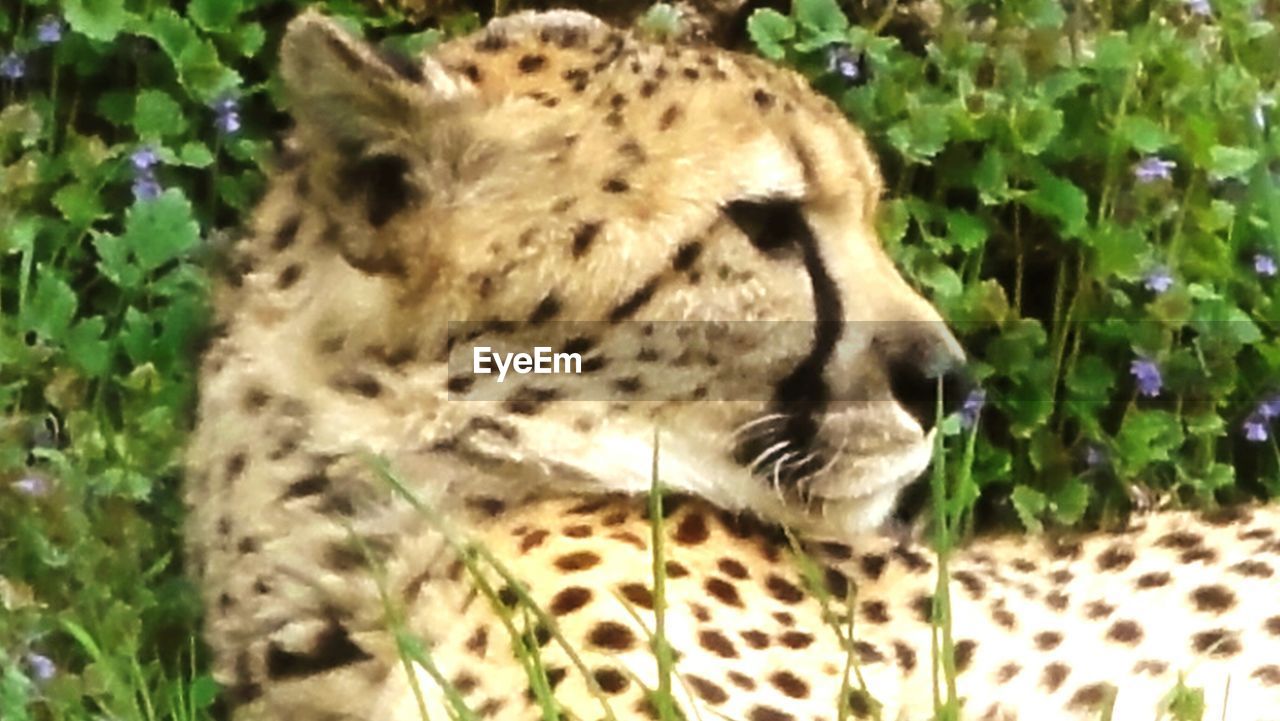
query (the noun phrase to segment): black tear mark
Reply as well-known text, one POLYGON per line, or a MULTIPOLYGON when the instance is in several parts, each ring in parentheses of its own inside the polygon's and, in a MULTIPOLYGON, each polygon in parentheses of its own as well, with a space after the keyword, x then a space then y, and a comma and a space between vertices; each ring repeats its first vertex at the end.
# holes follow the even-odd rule
POLYGON ((377 154, 352 160, 340 170, 338 177, 341 194, 345 196, 364 195, 367 221, 375 228, 381 227, 395 215, 420 198, 420 192, 410 182, 408 176, 411 169, 411 163, 402 156, 390 154, 377 154))
POLYGON ((650 279, 610 312, 608 317, 610 322, 619 322, 630 317, 651 300, 661 282, 658 276, 650 279))
POLYGON ((776 433, 759 435, 746 440, 735 449, 734 459, 742 465, 749 465, 768 449, 780 441, 787 441, 786 450, 796 453, 805 462, 779 467, 778 482, 791 487, 826 463, 821 453, 811 453, 818 429, 818 418, 826 409, 830 399, 830 390, 823 376, 823 371, 830 360, 843 330, 843 309, 837 286, 824 266, 813 232, 801 217, 802 225, 793 241, 800 247, 805 267, 811 280, 816 314, 814 341, 809 353, 775 386, 772 404, 774 411, 784 414, 786 418, 776 433))
POLYGON ((275 642, 269 644, 266 657, 268 676, 275 680, 305 677, 364 661, 371 660, 372 656, 352 641, 346 628, 335 620, 330 620, 327 626, 317 637, 312 651, 308 653, 298 653, 286 650, 275 642))

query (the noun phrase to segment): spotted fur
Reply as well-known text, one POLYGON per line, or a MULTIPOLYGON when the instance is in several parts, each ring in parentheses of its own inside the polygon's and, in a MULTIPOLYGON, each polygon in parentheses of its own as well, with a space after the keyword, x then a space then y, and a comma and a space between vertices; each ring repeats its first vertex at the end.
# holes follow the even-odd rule
MULTIPOLYGON (((675 695, 685 717, 771 721, 833 719, 842 705, 856 718, 929 718, 935 556, 925 547, 877 534, 900 489, 926 466, 937 377, 953 371, 962 354, 936 313, 894 270, 871 230, 881 182, 861 135, 795 74, 722 50, 645 43, 576 12, 512 17, 411 61, 390 61, 315 13, 296 19, 282 44, 282 73, 297 123, 266 196, 216 288, 217 332, 202 363, 200 418, 189 453, 189 561, 205 593, 208 638, 237 718, 420 719, 422 708, 444 719, 446 682, 481 719, 536 719, 536 694, 512 649, 539 652, 546 683, 572 718, 653 718, 655 596, 651 528, 640 495, 650 486, 655 426, 662 429, 659 474, 681 497, 664 508, 666 629, 677 659, 675 695), (582 376, 569 380, 515 378, 506 385, 461 370, 455 356, 470 343, 528 347, 537 342, 585 354, 582 376), (478 580, 448 539, 483 542, 522 584, 485 571, 478 580), (442 514, 448 530, 399 497, 373 468, 382 457, 414 497, 442 514), (397 625, 423 641, 433 663, 404 669, 398 651, 397 625), (800 533, 818 562, 816 579, 801 577, 781 523, 800 533), (527 599, 549 612, 549 621, 528 612, 527 599)), ((1205 688, 1211 716, 1235 719, 1255 720, 1280 700, 1276 511, 1258 508, 1228 518, 1159 515, 1124 533, 1054 541, 985 540, 962 551, 951 567, 956 662, 967 710, 976 718, 1088 719, 1114 699, 1116 718, 1149 718, 1179 675, 1205 688)))

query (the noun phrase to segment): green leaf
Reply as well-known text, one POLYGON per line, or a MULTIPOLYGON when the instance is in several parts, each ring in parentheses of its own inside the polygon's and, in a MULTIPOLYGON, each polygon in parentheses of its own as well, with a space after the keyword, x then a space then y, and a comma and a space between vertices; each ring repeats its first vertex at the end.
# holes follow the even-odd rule
POLYGON ((1172 143, 1173 137, 1158 124, 1149 118, 1141 116, 1126 116, 1120 122, 1117 129, 1120 135, 1131 148, 1142 154, 1151 154, 1164 148, 1172 143))
POLYGON ((70 330, 65 341, 66 349, 71 362, 80 368, 89 377, 102 377, 110 367, 111 355, 111 344, 101 339, 105 330, 105 321, 100 315, 79 322, 70 330))
POLYGON ((177 163, 191 167, 204 168, 212 164, 214 160, 212 153, 204 143, 197 141, 191 141, 184 144, 177 154, 177 163))
POLYGON ((101 202, 101 194, 94 188, 82 183, 77 183, 60 188, 54 195, 53 204, 73 226, 86 227, 106 214, 101 202))
POLYGON ((188 9, 188 14, 195 23, 203 29, 215 32, 225 30, 231 27, 243 8, 241 0, 191 0, 188 9))
POLYGON ((100 41, 109 41, 115 38, 123 28, 130 16, 125 9, 125 0, 64 0, 63 11, 65 18, 72 29, 90 38, 100 41))
POLYGON ((1055 519, 1060 523, 1068 525, 1077 524, 1083 517, 1092 494, 1090 486, 1078 479, 1072 479, 1064 487, 1054 494, 1050 503, 1055 519))
POLYGON ((1037 534, 1043 531, 1043 525, 1039 518, 1048 506, 1047 498, 1043 493, 1028 486, 1020 484, 1014 488, 1011 497, 1014 508, 1020 520, 1029 533, 1037 534))
POLYGON ((1096 273, 1103 277, 1116 277, 1131 281, 1136 280, 1143 268, 1144 258, 1149 249, 1149 243, 1140 230, 1133 227, 1122 227, 1112 224, 1107 224, 1102 227, 1091 229, 1085 236, 1085 242, 1094 249, 1096 254, 1096 273))
POLYGON ((180 105, 164 92, 148 88, 138 95, 135 107, 133 124, 138 135, 144 138, 158 138, 181 134, 187 129, 187 123, 180 105))
POLYGON ((1016 140, 1017 147, 1025 153, 1031 155, 1037 155, 1044 151, 1052 141, 1056 138, 1063 128, 1063 115, 1061 111, 1044 105, 1036 105, 1021 111, 1014 117, 1012 129, 1016 140))
POLYGON ((1084 229, 1088 210, 1088 199, 1084 191, 1070 181, 1053 175, 1046 171, 1036 173, 1036 187, 1022 198, 1023 203, 1032 210, 1043 216, 1055 219, 1059 222, 1063 234, 1068 237, 1078 237, 1084 229))
POLYGON ((24 328, 35 332, 45 339, 59 341, 63 339, 74 315, 78 304, 76 295, 69 285, 46 266, 42 266, 37 269, 36 276, 35 291, 24 310, 24 328))
POLYGON ((1094 65, 1100 69, 1119 70, 1127 70, 1134 66, 1134 52, 1127 31, 1114 31, 1097 39, 1094 55, 1094 65))
POLYGON ((129 289, 139 288, 144 273, 132 262, 127 244, 119 237, 107 234, 99 234, 94 237, 93 244, 99 257, 97 267, 104 276, 120 288, 129 289))
POLYGON ((975 187, 979 192, 983 203, 987 205, 996 205, 1004 203, 1007 199, 1009 189, 1004 157, 998 148, 988 146, 973 173, 973 182, 975 187))
POLYGON ((1171 455, 1183 442, 1184 438, 1182 428, 1178 417, 1166 411, 1152 410, 1148 411, 1136 411, 1127 416, 1116 439, 1117 457, 1122 475, 1136 474, 1152 463, 1171 460, 1171 455))
POLYGON ((1066 15, 1060 0, 1026 0, 1023 4, 1022 11, 1027 20, 1028 27, 1042 29, 1060 29, 1064 22, 1066 15))
MULTIPOLYGON (((262 25, 257 22, 250 22, 236 27, 231 37, 231 42, 241 56, 246 58, 256 56, 265 44, 266 32, 262 25)), ((422 48, 406 53, 410 57, 414 57, 423 50, 422 48)), ((431 31, 438 37, 438 31, 431 31)))
POLYGON ((783 43, 794 38, 796 29, 791 19, 772 9, 765 8, 754 11, 748 21, 747 27, 749 35, 762 55, 773 60, 781 60, 785 54, 783 43))
POLYGON ((1078 401, 1103 403, 1108 400, 1116 381, 1116 374, 1109 364, 1096 355, 1085 355, 1076 362, 1068 375, 1066 385, 1078 401))
POLYGON ((237 86, 241 81, 240 75, 221 63, 216 49, 209 40, 202 38, 190 23, 171 9, 165 8, 155 12, 149 22, 138 32, 155 40, 171 59, 183 85, 203 102, 209 102, 237 86))
POLYGON ((978 217, 963 211, 950 211, 946 215, 948 230, 948 238, 953 246, 967 252, 972 252, 982 247, 988 238, 989 232, 984 222, 978 217))
POLYGON ((1239 178, 1245 175, 1259 160, 1259 153, 1255 149, 1215 145, 1210 150, 1210 159, 1209 172, 1214 179, 1239 178))
POLYGON ((843 33, 848 27, 848 21, 835 0, 794 0, 794 13, 797 23, 807 29, 820 33, 843 33))
POLYGON ((928 160, 942 150, 949 138, 949 124, 944 108, 923 106, 912 110, 908 119, 893 126, 889 131, 888 135, 893 145, 909 159, 920 161, 928 160))
POLYGON ((193 216, 190 203, 178 189, 170 188, 156 199, 135 203, 127 213, 125 233, 120 237, 135 258, 140 269, 148 273, 169 261, 182 257, 199 243, 199 227, 193 216))

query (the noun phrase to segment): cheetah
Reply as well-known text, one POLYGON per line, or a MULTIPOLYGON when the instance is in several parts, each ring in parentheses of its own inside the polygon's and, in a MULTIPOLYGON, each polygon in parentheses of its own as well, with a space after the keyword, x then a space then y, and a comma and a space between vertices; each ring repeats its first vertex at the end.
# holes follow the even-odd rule
POLYGON ((201 364, 198 420, 188 453, 187 561, 202 590, 215 670, 238 719, 543 718, 657 718, 760 720, 932 719, 939 664, 951 665, 966 719, 1158 719, 1176 693, 1202 693, 1208 719, 1280 720, 1280 512, 1266 505, 1201 515, 1173 511, 1137 518, 1126 531, 1078 537, 977 539, 949 556, 949 586, 937 586, 940 560, 927 545, 883 530, 899 492, 929 465, 937 408, 948 405, 964 353, 937 313, 895 270, 872 230, 882 181, 863 136, 796 74, 733 52, 644 41, 575 11, 514 15, 412 60, 386 56, 313 11, 292 21, 281 49, 282 74, 295 124, 246 236, 231 249, 215 289, 216 327, 201 364), (574 374, 481 374, 476 352, 539 347, 578 353, 574 374), (935 655, 935 618, 948 597, 953 638, 935 655), (656 475, 668 494, 648 496, 656 475))

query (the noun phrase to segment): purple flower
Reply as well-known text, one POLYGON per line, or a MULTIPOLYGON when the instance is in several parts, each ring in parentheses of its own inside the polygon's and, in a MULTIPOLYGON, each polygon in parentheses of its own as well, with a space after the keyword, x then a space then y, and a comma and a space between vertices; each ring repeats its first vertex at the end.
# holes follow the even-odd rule
POLYGON ((241 128, 238 101, 230 96, 213 102, 211 106, 215 113, 215 125, 222 134, 234 134, 241 128))
POLYGON ((15 52, 11 52, 0 58, 0 77, 4 77, 13 80, 18 80, 25 76, 26 70, 26 64, 25 57, 15 52))
POLYGON ((1159 367, 1154 361, 1144 358, 1138 358, 1131 362, 1131 373, 1137 381, 1140 394, 1149 397, 1156 397, 1161 393, 1163 381, 1159 367))
POLYGON ((1142 183, 1150 183, 1159 180, 1169 180, 1172 176, 1172 170, 1177 167, 1176 162, 1162 159, 1156 156, 1148 156, 1135 165, 1133 171, 1136 179, 1142 183))
POLYGON ((1158 294, 1166 292, 1173 284, 1174 280, 1172 275, 1168 268, 1161 266, 1157 266, 1149 271, 1145 277, 1144 282, 1144 286, 1149 290, 1158 294))
POLYGON ((1208 0, 1183 0, 1188 11, 1195 15, 1206 17, 1212 15, 1212 10, 1208 0))
POLYGON ((63 31, 63 24, 61 18, 51 15, 45 17, 38 25, 36 31, 36 37, 39 43, 46 45, 55 44, 61 40, 63 31))
POLYGON ((134 168, 139 171, 144 171, 150 169, 160 161, 152 147, 148 146, 143 146, 132 153, 130 157, 131 162, 134 168))
POLYGON ((29 476, 13 482, 9 485, 17 492, 30 497, 36 498, 46 496, 49 490, 49 484, 45 479, 34 476, 29 476))
POLYGON ((1085 454, 1085 462, 1088 467, 1093 469, 1100 468, 1106 465, 1107 461, 1106 453, 1102 447, 1096 444, 1091 443, 1086 447, 1085 454))
POLYGON ((155 167, 161 161, 152 146, 141 146, 130 155, 130 161, 134 169, 134 180, 132 188, 135 200, 150 200, 155 198, 163 192, 163 188, 160 184, 155 174, 155 167))
POLYGON ((862 56, 854 52, 847 43, 835 43, 827 47, 827 71, 837 74, 850 83, 857 82, 863 76, 862 56))
POLYGON ((1267 420, 1259 413, 1254 413, 1247 417, 1243 425, 1246 439, 1252 442, 1265 442, 1269 437, 1269 430, 1267 420))
POLYGON ((25 659, 34 680, 42 683, 47 682, 53 678, 56 674, 57 668, 53 661, 46 656, 33 651, 26 654, 25 659))
POLYGON ((1277 263, 1275 257, 1269 254, 1259 253, 1254 256, 1254 262, 1253 266, 1255 271, 1259 276, 1266 277, 1273 277, 1277 275, 1277 263))
POLYGON ((140 201, 153 200, 163 192, 163 188, 155 177, 153 172, 149 170, 143 172, 136 176, 132 188, 135 198, 140 201))
POLYGON ((968 394, 963 402, 960 412, 961 420, 962 425, 966 428, 972 428, 977 422, 982 410, 985 405, 987 397, 985 390, 979 388, 973 390, 968 394))
POLYGON ((1257 414, 1268 420, 1274 419, 1280 416, 1280 393, 1262 401, 1259 405, 1257 410, 1257 414))

